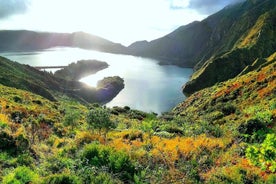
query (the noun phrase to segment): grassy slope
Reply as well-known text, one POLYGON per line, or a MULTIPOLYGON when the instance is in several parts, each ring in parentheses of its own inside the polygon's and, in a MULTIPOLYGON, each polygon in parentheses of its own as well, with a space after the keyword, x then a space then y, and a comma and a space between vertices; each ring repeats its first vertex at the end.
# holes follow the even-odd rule
POLYGON ((224 151, 217 157, 213 168, 201 175, 208 181, 210 179, 216 183, 224 180, 235 181, 244 176, 240 173, 244 171, 246 176, 251 175, 248 173, 255 173, 250 177, 260 177, 267 178, 267 174, 271 174, 269 171, 265 172, 266 168, 262 171, 255 168, 250 165, 250 161, 245 157, 245 148, 253 144, 258 144, 262 142, 266 133, 275 133, 276 131, 276 69, 275 54, 268 58, 263 68, 260 67, 257 71, 253 71, 247 74, 222 83, 220 83, 195 93, 173 110, 173 114, 181 117, 183 123, 193 127, 200 126, 204 126, 208 134, 218 136, 222 133, 223 137, 227 137, 232 140, 224 151))
MULTIPOLYGON (((262 68, 242 76, 195 93, 177 107, 173 111, 158 118, 154 115, 132 110, 127 107, 122 108, 104 109, 95 105, 83 106, 78 102, 65 96, 58 96, 55 103, 34 94, 24 91, 0 85, 0 105, 0 181, 6 182, 15 178, 19 180, 28 179, 36 183, 62 180, 73 183, 81 183, 89 181, 99 183, 106 181, 113 183, 129 182, 152 183, 252 183, 268 181, 275 181, 275 173, 271 172, 268 167, 263 169, 258 165, 254 166, 246 155, 246 148, 255 145, 261 145, 267 133, 275 133, 276 129, 276 91, 276 78, 275 53, 262 68), (110 119, 115 125, 106 132, 97 130, 87 123, 86 117, 91 108, 94 115, 104 111, 111 114, 110 119)), ((103 118, 102 124, 108 119, 103 118)))

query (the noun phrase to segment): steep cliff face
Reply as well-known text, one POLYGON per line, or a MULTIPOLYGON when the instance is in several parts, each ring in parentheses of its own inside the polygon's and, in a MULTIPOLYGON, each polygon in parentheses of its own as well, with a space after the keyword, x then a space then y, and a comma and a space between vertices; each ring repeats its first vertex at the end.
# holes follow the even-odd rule
POLYGON ((183 88, 183 92, 188 94, 203 88, 214 85, 217 82, 225 81, 238 75, 247 73, 252 65, 258 65, 262 63, 263 59, 267 57, 271 54, 276 51, 276 8, 267 12, 259 16, 254 25, 243 34, 240 37, 236 42, 232 49, 227 52, 213 57, 206 61, 203 66, 196 71, 193 75, 191 79, 183 88))
POLYGON ((275 14, 276 1, 272 0, 247 0, 247 1, 226 7, 217 13, 210 16, 200 22, 194 22, 188 25, 179 28, 173 32, 159 39, 148 42, 137 42, 128 47, 132 54, 160 59, 165 64, 173 64, 188 67, 194 67, 195 73, 190 82, 185 85, 183 89, 184 93, 192 93, 198 90, 212 85, 217 82, 224 81, 237 75, 247 66, 252 64, 258 58, 263 58, 267 57, 274 52, 276 47, 275 42, 276 37, 275 34, 275 14))

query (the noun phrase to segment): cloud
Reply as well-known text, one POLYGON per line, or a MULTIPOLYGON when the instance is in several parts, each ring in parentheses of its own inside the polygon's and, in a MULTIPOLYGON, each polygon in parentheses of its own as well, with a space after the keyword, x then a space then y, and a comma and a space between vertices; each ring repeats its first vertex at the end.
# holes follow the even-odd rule
POLYGON ((166 0, 169 1, 170 5, 170 9, 175 10, 181 10, 186 8, 189 4, 189 0, 166 0))
POLYGON ((189 8, 194 9, 200 13, 203 14, 210 14, 214 13, 219 10, 230 4, 232 4, 244 1, 245 0, 190 0, 189 4, 189 8))
POLYGON ((17 14, 21 14, 26 12, 29 6, 30 2, 30 0, 0 0, 0 19, 1 19, 17 14))

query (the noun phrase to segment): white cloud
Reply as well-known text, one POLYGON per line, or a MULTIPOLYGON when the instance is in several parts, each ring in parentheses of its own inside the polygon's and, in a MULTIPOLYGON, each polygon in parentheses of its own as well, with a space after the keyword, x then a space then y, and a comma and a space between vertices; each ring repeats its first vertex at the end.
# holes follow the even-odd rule
POLYGON ((205 14, 210 14, 220 10, 221 9, 226 6, 230 4, 232 4, 244 1, 246 0, 190 0, 190 4, 189 7, 193 9, 194 9, 200 13, 205 14))
POLYGON ((30 2, 28 1, 30 0, 0 0, 0 17, 1 19, 4 18, 17 14, 21 14, 27 11, 30 2))
MULTIPOLYGON (((127 45, 138 40, 151 40, 162 36, 172 31, 178 27, 189 23, 195 20, 200 20, 207 16, 199 13, 196 10, 200 9, 200 0, 115 0, 32 0, 31 6, 27 14, 15 16, 5 21, 2 21, 0 25, 0 29, 27 29, 44 31, 63 32, 85 31, 111 40, 115 42, 119 42, 127 45)), ((207 6, 206 2, 204 7, 207 6)))
POLYGON ((189 0, 169 0, 170 2, 170 8, 173 9, 182 9, 187 8, 189 4, 189 0))

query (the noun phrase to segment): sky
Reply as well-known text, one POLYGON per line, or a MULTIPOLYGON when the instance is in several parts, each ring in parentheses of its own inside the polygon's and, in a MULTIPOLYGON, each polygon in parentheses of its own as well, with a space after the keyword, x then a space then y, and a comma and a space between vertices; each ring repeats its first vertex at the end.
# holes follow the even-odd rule
POLYGON ((197 20, 199 21, 228 5, 238 2, 243 0, 0 0, 0 30, 21 29, 52 32, 67 32, 84 31, 107 39, 117 43, 121 43, 126 46, 138 40, 153 40, 169 33, 181 26, 197 20))

